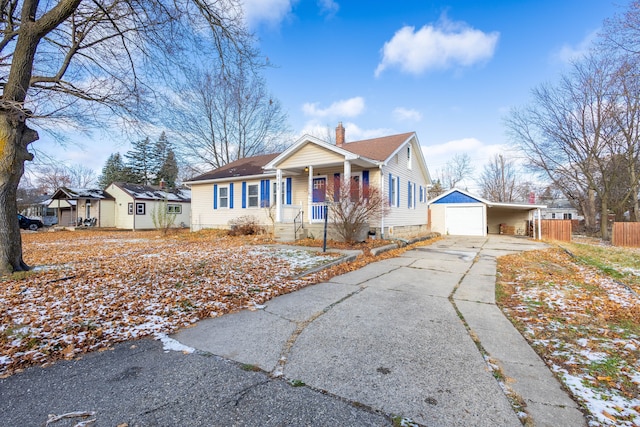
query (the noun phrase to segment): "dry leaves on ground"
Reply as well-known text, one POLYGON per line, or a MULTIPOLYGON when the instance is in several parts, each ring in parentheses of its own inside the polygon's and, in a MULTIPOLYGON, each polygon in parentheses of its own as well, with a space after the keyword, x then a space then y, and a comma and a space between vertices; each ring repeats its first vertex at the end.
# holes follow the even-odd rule
MULTIPOLYGON (((352 263, 338 265, 317 273, 297 278, 302 273, 312 268, 335 260, 337 253, 324 253, 283 246, 269 246, 270 239, 262 237, 230 237, 219 231, 207 231, 160 237, 157 232, 122 232, 76 231, 77 232, 23 233, 24 260, 37 269, 0 282, 0 376, 8 375, 30 365, 47 363, 62 358, 70 358, 88 351, 104 349, 116 342, 161 334, 171 333, 200 319, 217 316, 244 308, 254 308, 274 297, 355 269, 375 260, 396 256, 408 248, 392 251, 377 257, 362 256, 352 263)), ((372 240, 368 245, 359 245, 361 250, 382 243, 372 240)))
POLYGON ((0 374, 7 374, 34 363, 41 363, 105 347, 111 343, 161 333, 168 333, 201 319, 260 304, 280 294, 290 292, 315 281, 313 276, 297 279, 296 275, 312 267, 335 259, 335 255, 281 247, 245 244, 247 239, 227 238, 215 233, 204 233, 161 238, 151 233, 59 232, 24 234, 24 255, 26 262, 38 266, 34 271, 0 282, 0 374))
POLYGON ((589 425, 639 426, 640 421, 640 298, 631 288, 613 279, 598 269, 577 263, 568 253, 558 248, 503 257, 499 259, 498 295, 502 308, 527 339, 588 412, 589 425))

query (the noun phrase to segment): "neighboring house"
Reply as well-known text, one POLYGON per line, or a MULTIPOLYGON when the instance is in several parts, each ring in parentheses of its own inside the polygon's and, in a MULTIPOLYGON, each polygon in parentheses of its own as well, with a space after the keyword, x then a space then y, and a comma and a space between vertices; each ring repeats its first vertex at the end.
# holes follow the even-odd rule
POLYGON ((227 228, 230 221, 242 216, 253 215, 265 226, 275 225, 274 231, 281 237, 294 229, 294 219, 298 218, 313 235, 320 236, 324 217, 326 190, 348 178, 358 191, 364 191, 369 186, 375 186, 381 190, 389 204, 389 209, 382 218, 368 225, 379 236, 400 236, 427 231, 427 189, 431 181, 416 133, 408 133, 346 143, 345 130, 341 122, 336 129, 336 145, 308 135, 304 136, 282 153, 244 158, 196 177, 185 183, 191 187, 193 197, 191 229, 195 231, 206 228, 227 228))
POLYGON ((542 211, 542 219, 561 219, 568 220, 584 220, 584 216, 580 215, 578 210, 572 206, 568 200, 564 199, 556 199, 558 200, 553 200, 547 204, 547 208, 542 211))
POLYGON ((535 224, 535 237, 540 237, 540 228, 541 210, 545 208, 545 205, 491 202, 480 197, 471 194, 463 190, 454 188, 429 201, 429 221, 431 230, 446 235, 486 236, 488 234, 502 234, 529 235, 529 224, 535 224))
POLYGON ((20 212, 24 216, 35 219, 40 219, 46 227, 57 224, 58 220, 56 210, 49 207, 51 200, 51 195, 40 195, 29 200, 29 204, 22 204, 20 212))
POLYGON ((180 188, 175 190, 159 189, 154 187, 137 184, 121 183, 113 183, 106 188, 106 192, 114 198, 113 222, 116 228, 137 230, 142 229, 155 229, 153 215, 162 209, 166 209, 168 213, 176 215, 175 226, 188 227, 190 223, 191 209, 191 190, 180 188))
POLYGON ((65 226, 75 226, 87 220, 93 225, 99 227, 114 227, 114 199, 110 194, 100 189, 76 189, 61 187, 51 196, 51 201, 47 206, 57 212, 58 225, 65 226))

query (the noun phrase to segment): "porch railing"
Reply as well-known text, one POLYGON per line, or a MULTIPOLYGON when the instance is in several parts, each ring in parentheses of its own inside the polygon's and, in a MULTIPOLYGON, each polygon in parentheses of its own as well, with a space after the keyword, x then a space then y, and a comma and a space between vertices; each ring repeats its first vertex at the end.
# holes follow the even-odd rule
POLYGON ((326 203, 322 202, 320 203, 312 203, 311 206, 311 222, 320 222, 324 221, 325 215, 325 209, 326 203))

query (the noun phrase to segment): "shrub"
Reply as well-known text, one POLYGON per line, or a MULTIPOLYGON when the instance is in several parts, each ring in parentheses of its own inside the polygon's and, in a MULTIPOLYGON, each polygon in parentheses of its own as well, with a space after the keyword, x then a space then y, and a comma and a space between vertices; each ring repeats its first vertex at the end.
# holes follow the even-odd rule
POLYGON ((260 234, 264 232, 264 228, 260 225, 258 220, 255 216, 249 215, 245 215, 229 221, 229 235, 233 236, 252 235, 260 234))

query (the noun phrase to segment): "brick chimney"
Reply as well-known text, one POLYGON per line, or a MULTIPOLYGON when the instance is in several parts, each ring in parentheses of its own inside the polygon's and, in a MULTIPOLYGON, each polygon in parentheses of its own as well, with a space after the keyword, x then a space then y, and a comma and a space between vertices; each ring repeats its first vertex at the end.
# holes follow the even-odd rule
POLYGON ((342 147, 345 142, 345 129, 342 124, 342 122, 339 122, 338 126, 336 128, 336 146, 341 147, 342 147))

